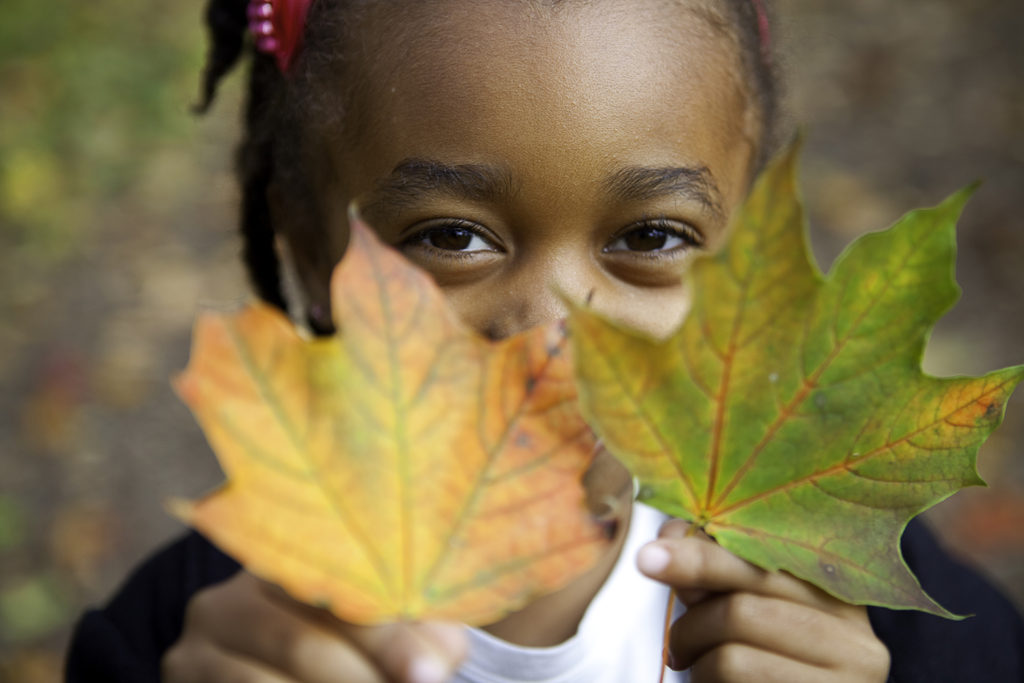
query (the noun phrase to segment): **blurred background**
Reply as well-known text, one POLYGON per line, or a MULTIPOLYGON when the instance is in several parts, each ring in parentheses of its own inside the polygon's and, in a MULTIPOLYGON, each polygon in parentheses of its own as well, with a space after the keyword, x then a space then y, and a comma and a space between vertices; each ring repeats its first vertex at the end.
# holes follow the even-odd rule
MULTIPOLYGON (((192 418, 172 393, 167 379, 186 364, 192 318, 199 306, 237 303, 247 297, 234 229, 237 195, 230 172, 242 78, 230 79, 210 116, 192 116, 204 51, 200 0, 170 3, 129 0, 7 0, 0 28, 0 393, 0 681, 57 681, 70 627, 84 607, 102 602, 141 558, 182 530, 162 507, 166 497, 199 495, 222 478, 192 418)), ((789 119, 805 128, 803 187, 811 218, 815 250, 824 268, 858 233, 884 228, 909 208, 933 204, 974 179, 985 180, 961 221, 958 278, 966 293, 934 333, 924 364, 934 375, 977 373, 1024 361, 1024 150, 1024 9, 1017 0, 863 0, 852 4, 819 0, 780 0, 773 32, 786 73, 789 119)), ((963 491, 928 514, 948 543, 1024 606, 1024 390, 1010 401, 1005 423, 980 452, 980 469, 991 488, 963 491)))

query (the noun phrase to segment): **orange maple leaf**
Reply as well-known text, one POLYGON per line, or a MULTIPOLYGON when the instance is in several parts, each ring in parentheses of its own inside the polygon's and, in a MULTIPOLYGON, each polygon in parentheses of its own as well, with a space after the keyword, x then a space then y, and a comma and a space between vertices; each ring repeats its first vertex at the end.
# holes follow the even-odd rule
POLYGON ((190 364, 174 384, 199 421, 228 477, 225 485, 196 503, 176 503, 175 512, 254 573, 277 584, 301 601, 326 607, 344 620, 362 624, 402 619, 450 619, 475 624, 491 623, 540 594, 559 588, 592 566, 608 541, 586 511, 581 478, 595 451, 595 439, 580 415, 562 326, 539 327, 496 343, 466 328, 429 277, 377 241, 371 231, 354 219, 350 247, 332 277, 333 314, 340 333, 328 339, 305 340, 277 310, 259 303, 235 315, 203 314, 197 321, 190 364))

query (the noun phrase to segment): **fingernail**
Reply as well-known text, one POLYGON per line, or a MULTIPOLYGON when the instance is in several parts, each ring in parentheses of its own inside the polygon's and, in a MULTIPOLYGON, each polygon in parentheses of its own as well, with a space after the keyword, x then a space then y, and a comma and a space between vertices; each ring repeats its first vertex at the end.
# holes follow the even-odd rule
POLYGON ((650 544, 641 548, 637 556, 637 567, 644 573, 648 575, 655 575, 660 573, 669 565, 671 558, 667 549, 662 546, 654 544, 650 544))
POLYGON ((428 658, 417 658, 412 661, 409 667, 408 675, 410 683, 443 683, 447 680, 448 672, 446 668, 436 659, 428 658))
POLYGON ((675 655, 669 650, 667 658, 667 666, 674 671, 678 671, 679 669, 675 655))

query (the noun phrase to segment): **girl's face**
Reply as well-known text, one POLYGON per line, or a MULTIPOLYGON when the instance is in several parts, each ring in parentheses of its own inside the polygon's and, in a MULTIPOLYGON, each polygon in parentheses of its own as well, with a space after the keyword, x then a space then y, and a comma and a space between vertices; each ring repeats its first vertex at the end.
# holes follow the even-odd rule
POLYGON ((325 130, 307 139, 308 168, 320 169, 310 182, 325 202, 318 209, 332 227, 326 245, 286 234, 310 303, 326 303, 330 265, 340 258, 347 238, 346 207, 353 198, 379 235, 433 275, 467 323, 491 337, 502 337, 564 314, 558 291, 656 337, 672 331, 688 307, 681 277, 694 254, 719 242, 729 217, 746 190, 759 133, 755 109, 741 79, 738 46, 712 19, 681 2, 606 2, 526 3, 443 1, 403 3, 400 11, 382 2, 359 18, 345 76, 348 81, 344 130, 325 130))

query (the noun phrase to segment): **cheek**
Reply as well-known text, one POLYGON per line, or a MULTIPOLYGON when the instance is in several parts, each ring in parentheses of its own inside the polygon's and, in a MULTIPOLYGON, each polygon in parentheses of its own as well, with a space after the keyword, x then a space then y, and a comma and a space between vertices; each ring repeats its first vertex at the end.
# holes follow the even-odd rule
POLYGON ((629 291, 618 292, 616 297, 606 296, 604 302, 600 301, 596 295, 592 303, 594 309, 621 324, 627 327, 657 339, 663 339, 675 332, 683 322, 690 309, 691 298, 689 290, 684 284, 655 289, 645 289, 633 288, 629 291))

